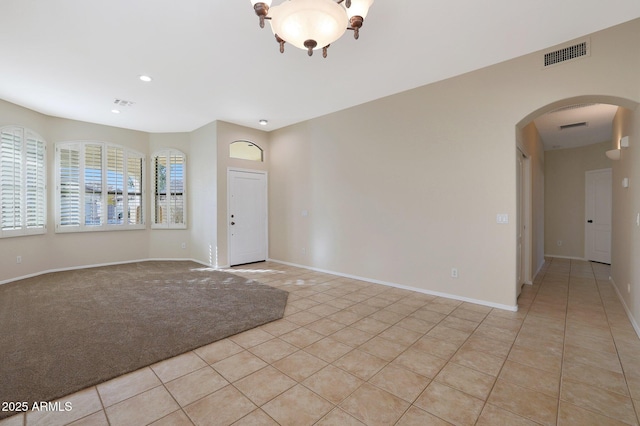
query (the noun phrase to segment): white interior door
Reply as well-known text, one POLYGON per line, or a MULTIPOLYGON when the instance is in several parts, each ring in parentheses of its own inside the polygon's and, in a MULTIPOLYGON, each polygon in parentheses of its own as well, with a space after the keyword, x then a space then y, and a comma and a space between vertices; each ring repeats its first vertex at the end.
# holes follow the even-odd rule
POLYGON ((612 185, 612 173, 611 169, 594 170, 586 172, 586 209, 585 216, 586 220, 585 229, 585 256, 587 260, 595 261, 610 264, 611 260, 612 185))
POLYGON ((266 260, 267 256, 267 196, 266 173, 248 171, 228 170, 228 207, 229 265, 236 265, 266 260))

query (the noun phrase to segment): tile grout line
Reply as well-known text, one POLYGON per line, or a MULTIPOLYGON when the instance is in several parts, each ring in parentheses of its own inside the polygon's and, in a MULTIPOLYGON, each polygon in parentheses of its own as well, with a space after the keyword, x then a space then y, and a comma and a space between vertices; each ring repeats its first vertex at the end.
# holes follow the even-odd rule
POLYGON ((560 420, 560 406, 562 399, 562 392, 564 384, 563 378, 564 376, 564 364, 566 347, 567 327, 567 322, 569 302, 569 295, 571 287, 571 273, 573 265, 573 260, 569 260, 569 275, 567 283, 567 300, 565 308, 564 325, 563 331, 562 354, 560 362, 560 372, 558 394, 557 402, 556 407, 556 424, 558 424, 560 420))
MULTIPOLYGON (((594 271, 593 270, 593 265, 591 265, 592 272, 593 272, 596 283, 595 285, 598 292, 598 295, 603 308, 604 313, 607 320, 607 324, 609 327, 609 332, 611 335, 612 339, 621 368, 625 384, 627 387, 628 395, 631 402, 631 405, 636 415, 636 420, 639 424, 640 422, 639 410, 636 409, 636 404, 632 396, 627 377, 627 373, 625 370, 624 365, 620 357, 620 353, 618 349, 618 344, 611 331, 612 324, 609 320, 609 317, 599 284, 594 271)), ((612 285, 609 281, 608 285, 612 285)))
MULTIPOLYGON (((366 343, 377 337, 379 337, 385 340, 388 340, 383 337, 380 337, 380 334, 390 328, 397 325, 400 321, 409 317, 413 314, 427 305, 433 300, 434 300, 438 297, 433 297, 426 303, 420 307, 418 307, 412 310, 411 313, 404 315, 402 319, 397 321, 393 324, 391 324, 385 323, 389 325, 382 331, 378 333, 369 339, 362 343, 356 347, 352 347, 352 350, 343 355, 341 358, 347 355, 360 347, 366 343)), ((382 360, 386 362, 385 366, 382 367, 378 370, 370 377, 366 380, 363 381, 363 384, 366 383, 379 389, 383 391, 388 392, 372 383, 370 383, 371 378, 372 378, 381 371, 388 366, 394 361, 392 360, 390 361, 382 360)), ((378 312, 395 303, 401 303, 401 299, 402 300, 407 297, 406 296, 393 302, 389 304, 384 308, 377 307, 378 309, 370 314, 366 315, 357 321, 356 321, 350 325, 346 325, 344 328, 349 327, 354 324, 363 319, 371 317, 373 315, 378 312)), ((427 385, 413 401, 407 401, 401 398, 400 399, 405 401, 409 403, 409 405, 406 410, 405 409, 396 422, 396 423, 402 419, 402 418, 410 408, 415 406, 414 403, 429 385, 427 385)), ((430 328, 430 330, 434 328, 438 325, 440 324, 447 318, 459 307, 464 303, 460 303, 448 314, 444 316, 441 320, 434 324, 434 326, 430 328)), ((350 307, 366 302, 366 301, 379 296, 381 294, 386 292, 386 290, 385 290, 369 297, 369 298, 365 299, 350 306, 350 307)), ((347 396, 343 398, 341 403, 345 401, 359 389, 362 387, 362 384, 359 386, 352 392, 347 396)), ((397 355, 392 359, 396 359, 412 347, 415 342, 411 345, 406 347, 401 353, 397 355)), ((339 367, 334 365, 334 366, 347 374, 353 375, 352 373, 339 367)), ((447 361, 442 368, 438 370, 438 373, 444 368, 449 361, 455 354, 455 353, 451 355, 451 357, 447 361)), ((433 382, 436 378, 431 378, 424 376, 429 380, 429 384, 433 382)), ((336 408, 340 408, 340 404, 334 404, 334 411, 336 408)), ((421 338, 427 335, 428 331, 424 333, 423 332, 421 338)), ((376 355, 370 354, 368 352, 364 351, 364 352, 377 358, 378 358, 376 355)), ((332 410, 320 419, 318 421, 330 414, 332 410)), ((409 330, 401 326, 398 326, 408 331, 412 331, 414 330, 409 330)), ((474 333, 471 333, 465 340, 466 343, 466 340, 474 333)), ((341 310, 349 310, 349 307, 345 308, 341 310)), ((481 324, 479 323, 476 327, 476 329, 481 324)), ((326 337, 324 338, 332 336, 330 334, 329 336, 324 336, 326 337)), ((421 374, 417 373, 416 374, 423 376, 421 374)), ((301 384, 306 387, 303 383, 299 383, 301 384)), ((461 347, 464 343, 463 343, 459 346, 461 347)), ((447 387, 449 385, 443 384, 447 387)), ((313 392, 313 391, 314 390, 310 389, 309 390, 313 392)), ((351 417, 351 413, 346 413, 349 414, 351 417)), ((485 317, 485 319, 488 315, 488 313, 485 317)), ((399 398, 398 396, 394 395, 394 396, 399 398)), ((341 297, 348 295, 346 294, 341 297)), ((333 365, 333 363, 328 364, 333 365)), ((349 312, 353 312, 355 311, 351 311, 349 312)), ((406 305, 409 306, 411 305, 406 305)), ((310 309, 312 308, 307 308, 310 309)), ((334 334, 336 333, 331 333, 334 334)), ((353 376, 356 377, 358 376, 353 376)))
MULTIPOLYGON (((527 312, 522 320, 521 324, 515 337, 511 343, 508 351, 506 355, 503 363, 495 378, 495 380, 488 393, 479 416, 473 424, 477 424, 480 419, 482 413, 486 407, 489 403, 489 399, 495 388, 497 384, 503 369, 507 361, 519 334, 520 334, 529 310, 531 306, 534 302, 537 297, 540 287, 535 291, 535 295, 531 303, 527 308, 527 312)), ((506 409, 507 408, 499 407, 502 409, 520 417, 527 418, 519 414, 511 411, 506 409)), ((529 419, 527 419, 533 421, 535 420, 529 419)))
MULTIPOLYGON (((303 347, 299 347, 294 344, 295 350, 293 353, 286 355, 285 358, 301 351, 309 355, 320 359, 326 363, 326 365, 307 377, 299 381, 280 370, 271 363, 260 356, 253 353, 250 349, 257 346, 262 343, 245 347, 241 345, 242 350, 251 354, 267 364, 256 371, 236 380, 236 382, 255 373, 270 367, 275 369, 286 376, 291 378, 295 383, 292 387, 300 385, 331 405, 331 409, 321 417, 313 422, 314 424, 319 423, 337 409, 341 409, 340 405, 355 393, 366 383, 376 388, 389 393, 400 400, 408 402, 408 406, 393 423, 396 424, 402 420, 409 410, 415 407, 416 409, 423 410, 414 404, 432 383, 435 382, 442 385, 478 399, 481 399, 458 389, 440 381, 436 382, 436 378, 449 363, 461 366, 475 371, 479 371, 472 367, 466 367, 451 361, 462 349, 465 344, 475 335, 479 327, 485 324, 494 328, 497 326, 484 322, 490 318, 496 318, 499 316, 491 316, 495 309, 490 309, 479 322, 478 321, 472 331, 464 330, 455 328, 443 323, 449 318, 470 321, 453 315, 458 309, 464 309, 464 302, 461 302, 446 314, 438 311, 433 312, 443 315, 443 318, 434 323, 412 316, 438 298, 439 297, 435 296, 417 308, 413 305, 405 305, 413 308, 410 313, 390 311, 403 316, 392 324, 386 321, 381 321, 373 316, 397 303, 401 303, 409 296, 404 296, 400 299, 384 298, 383 295, 393 290, 385 290, 375 293, 371 293, 376 289, 375 285, 369 285, 353 289, 348 293, 337 296, 327 293, 334 289, 337 289, 340 283, 333 283, 338 286, 326 287, 322 285, 339 280, 336 278, 318 282, 314 280, 322 280, 322 276, 311 275, 311 277, 303 278, 306 274, 294 274, 291 279, 295 281, 298 277, 315 281, 308 285, 303 285, 301 292, 313 290, 314 294, 299 295, 294 302, 306 300, 316 303, 312 306, 302 309, 298 309, 288 315, 289 316, 299 313, 305 312, 312 313, 318 316, 318 318, 308 323, 301 325, 292 321, 287 321, 296 327, 280 335, 276 335, 263 329, 270 337, 267 341, 278 339, 290 345, 292 344, 281 338, 285 334, 301 329, 315 331, 307 327, 317 322, 325 320, 334 321, 328 317, 341 312, 348 311, 358 315, 358 319, 354 322, 350 324, 345 324, 337 321, 342 327, 338 330, 331 332, 331 334, 324 334, 329 329, 323 329, 323 332, 315 332, 322 336, 317 342, 329 338, 339 331, 350 327, 355 329, 373 335, 371 337, 356 346, 346 345, 350 346, 350 350, 333 361, 329 362, 307 351, 307 348, 314 344, 314 342, 303 347), (447 359, 441 358, 444 362, 443 366, 438 369, 433 378, 425 377, 429 381, 425 388, 420 391, 416 397, 409 401, 371 383, 370 380, 393 363, 393 361, 405 353, 411 348, 421 339, 427 336, 430 331, 440 325, 470 334, 458 345, 456 342, 457 348, 447 359), (333 364, 333 363, 357 349, 377 358, 380 356, 368 352, 360 347, 374 339, 379 338, 389 342, 399 344, 398 342, 386 338, 380 335, 393 327, 399 327, 398 333, 403 330, 420 334, 420 337, 407 346, 390 360, 379 358, 384 361, 384 365, 373 373, 371 376, 364 380, 344 369, 333 364), (332 366, 359 379, 363 382, 345 397, 339 403, 335 404, 313 390, 303 383, 306 379, 321 371, 329 366, 332 366), (360 294, 368 296, 364 299, 357 301, 346 298, 354 303, 344 308, 340 308, 329 304, 327 300, 320 302, 312 298, 321 295, 331 296, 333 300, 341 299, 347 295, 360 292, 360 294), (354 324, 367 318, 370 318, 383 323, 387 326, 381 331, 374 333, 368 332, 352 326, 354 324), (424 332, 411 329, 398 324, 408 318, 415 318, 433 325, 428 331, 424 332), (331 314, 315 314, 311 309, 321 305, 329 305, 340 310, 331 314), (368 306, 377 310, 367 314, 362 314, 361 312, 351 311, 349 309, 357 305, 368 306), (377 306, 377 304, 368 305, 366 302, 376 298, 380 298, 385 299, 389 303, 383 306, 377 306)), ((546 316, 539 312, 531 313, 531 309, 537 300, 546 305, 547 301, 540 299, 543 295, 545 300, 549 295, 554 296, 560 293, 541 294, 541 291, 545 289, 552 289, 554 283, 546 283, 545 279, 551 271, 550 268, 553 258, 544 269, 543 275, 539 282, 535 279, 532 289, 532 298, 525 303, 526 309, 518 327, 515 336, 511 342, 509 348, 497 373, 494 381, 487 393, 478 415, 473 423, 474 424, 478 423, 481 419, 482 414, 488 405, 493 405, 489 403, 489 398, 493 392, 502 373, 519 336, 523 335, 525 322, 529 318, 545 318, 546 316)), ((565 293, 566 299, 564 306, 564 311, 562 347, 562 354, 560 358, 560 367, 559 384, 556 408, 556 423, 560 422, 560 410, 563 378, 565 373, 564 369, 567 346, 567 333, 570 323, 569 314, 572 303, 579 305, 581 300, 582 292, 580 281, 582 270, 574 270, 574 260, 569 260, 569 270, 565 293)), ((607 309, 603 296, 603 292, 605 287, 601 288, 595 272, 593 264, 589 263, 590 271, 589 275, 595 279, 600 305, 604 312, 607 322, 609 332, 612 338, 620 365, 622 366, 622 362, 620 358, 619 345, 613 337, 613 332, 609 318, 613 311, 607 309)), ((228 384, 224 387, 230 385, 242 395, 250 400, 257 408, 244 415, 240 418, 235 420, 236 422, 250 415, 259 409, 277 424, 277 421, 262 409, 263 406, 292 388, 289 388, 272 397, 267 401, 259 406, 252 401, 245 393, 235 386, 235 382, 231 382, 222 376, 228 384)), ((183 374, 166 383, 161 380, 156 372, 151 366, 147 366, 160 381, 160 383, 169 394, 190 422, 194 423, 167 387, 167 383, 193 373, 193 371, 183 374)), ((96 386, 94 386, 99 398, 102 409, 74 421, 81 420, 98 412, 102 411, 108 423, 111 424, 106 412, 106 408, 102 397, 96 386)), ((631 402, 633 408, 636 402, 631 397, 627 375, 624 369, 622 369, 623 374, 631 402)), ((192 352, 205 363, 207 367, 217 372, 218 371, 201 356, 193 350, 192 352)), ((496 406, 501 409, 525 419, 531 419, 501 406, 496 406)), ((603 413, 593 411, 589 408, 581 406, 576 407, 613 419, 615 419, 603 413)), ((286 289, 288 285, 284 285, 277 283, 278 285, 266 284, 276 287, 286 289)), ((125 401, 141 394, 149 390, 147 390, 131 396, 117 403, 125 401)), ((158 419, 153 421, 157 421, 174 414, 178 409, 158 419)), ((26 415, 23 415, 23 425, 26 426, 27 422, 26 415)), ((349 412, 343 410, 343 412, 353 418, 357 418, 349 412)), ((398 367, 409 371, 413 371, 399 364, 398 367)), ((431 337, 440 341, 449 342, 438 337, 431 337)), ((580 323, 580 316, 572 321, 580 323)), ((199 399, 205 398, 221 389, 215 391, 199 399)), ((635 409, 636 421, 638 417, 638 411, 635 409)), ((482 353, 489 354, 493 353, 481 350, 482 353)), ((524 385, 518 385, 529 389, 534 390, 524 385)), ((440 418, 431 412, 427 412, 431 415, 440 418)), ((565 401, 568 405, 575 405, 575 404, 565 401)), ((226 359, 235 355, 233 354, 222 359, 226 359)), ((538 330, 532 331, 536 335, 538 330)), ((282 316, 285 321, 287 316, 282 316)), ((554 313, 556 308, 552 306, 554 313)), ((571 310, 575 314, 579 312, 571 310)), ((413 373, 423 376, 421 373, 413 373)), ((189 404, 196 402, 192 400, 189 404)), ((289 294, 294 294, 295 290, 289 294)), ((388 316, 387 319, 392 320, 388 316)))

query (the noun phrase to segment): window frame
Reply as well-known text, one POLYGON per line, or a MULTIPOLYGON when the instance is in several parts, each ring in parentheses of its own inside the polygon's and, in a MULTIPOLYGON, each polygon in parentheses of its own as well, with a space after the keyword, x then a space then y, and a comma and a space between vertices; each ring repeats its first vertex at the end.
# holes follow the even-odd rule
POLYGON ((145 217, 146 203, 146 158, 145 154, 125 146, 109 142, 88 140, 80 141, 67 141, 56 143, 55 148, 56 207, 55 212, 55 233, 135 230, 146 229, 145 217), (94 169, 92 173, 87 171, 87 151, 90 146, 92 150, 99 147, 100 159, 100 169, 94 169), (87 196, 96 194, 98 224, 89 224, 87 213, 87 196), (75 163, 66 174, 62 176, 63 159, 62 154, 65 149, 69 151, 69 155, 77 152, 77 171, 73 174, 75 163), (129 163, 131 159, 140 161, 139 181, 133 193, 129 191, 131 179, 136 179, 139 175, 130 176, 129 163), (122 153, 121 170, 110 168, 110 154, 112 150, 122 153), (130 223, 131 212, 129 204, 130 195, 139 199, 139 215, 136 207, 136 223, 130 223), (117 187, 112 191, 110 187, 114 181, 109 177, 118 176, 119 171, 121 175, 119 181, 122 186, 120 193, 117 187), (74 185, 78 189, 69 193, 70 203, 63 202, 63 189, 69 187, 73 189, 74 185), (76 220, 72 223, 63 223, 66 217, 62 210, 69 208, 72 212, 69 217, 76 220), (122 209, 121 223, 113 223, 111 215, 122 209), (99 189, 92 192, 88 191, 87 179, 94 176, 93 185, 99 189), (78 199, 76 207, 72 204, 74 196, 78 199), (118 193, 121 198, 121 205, 117 199, 118 193), (115 199, 115 203, 110 204, 111 198, 115 199), (72 181, 71 177, 77 180, 72 181), (114 208, 110 209, 111 204, 114 208))
POLYGON ((248 161, 257 162, 263 163, 265 154, 263 149, 259 145, 254 142, 248 140, 240 139, 229 143, 229 158, 244 160, 248 161), (243 150, 234 150, 234 144, 245 144, 249 147, 253 147, 257 149, 260 155, 260 159, 250 158, 244 154, 247 152, 243 150))
POLYGON ((46 234, 47 230, 48 209, 47 190, 47 142, 36 132, 26 127, 15 125, 0 126, 0 197, 7 200, 7 196, 1 188, 8 186, 19 187, 19 195, 13 189, 14 195, 10 202, 14 207, 13 228, 4 229, 3 225, 6 208, 4 208, 0 220, 0 238, 15 237, 46 234), (4 133, 13 133, 14 143, 20 145, 19 160, 20 170, 15 171, 16 149, 13 150, 14 161, 3 156, 12 149, 2 143, 4 133), (13 175, 15 179, 12 185, 3 182, 8 171, 3 169, 2 164, 9 164, 13 162, 13 175), (31 216, 35 216, 35 225, 29 225, 31 216), (36 146, 32 151, 29 146, 34 141, 36 146), (16 218, 19 214, 19 226, 16 226, 16 218), (35 179, 35 185, 29 184, 35 179), (21 140, 15 141, 16 135, 21 140), (15 213, 16 205, 19 212, 15 213), (35 202, 33 198, 35 192, 35 202))
MULTIPOLYGON (((175 229, 187 229, 187 170, 188 166, 186 154, 178 149, 169 148, 156 151, 151 155, 151 165, 150 170, 152 186, 152 192, 150 204, 151 208, 151 229, 162 229, 166 230, 175 229), (181 201, 182 213, 182 222, 176 222, 172 220, 162 221, 158 223, 158 203, 157 205, 158 187, 157 160, 160 156, 168 159, 175 157, 181 157, 182 169, 181 178, 182 176, 182 191, 178 194, 182 197, 181 201)), ((165 194, 165 199, 162 204, 169 213, 173 197, 165 194)), ((171 167, 165 166, 166 173, 165 176, 165 188, 172 179, 171 171, 171 167)), ((171 160, 166 160, 168 165, 171 160)), ((171 218, 171 215, 166 216, 171 218)))

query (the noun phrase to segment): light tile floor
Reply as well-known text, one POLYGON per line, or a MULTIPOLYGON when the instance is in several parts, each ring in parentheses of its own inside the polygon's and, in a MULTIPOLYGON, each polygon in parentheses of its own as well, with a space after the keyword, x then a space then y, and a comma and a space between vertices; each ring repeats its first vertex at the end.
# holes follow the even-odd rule
POLYGON ((73 411, 32 413, 4 419, 0 426, 27 425, 256 425, 536 425, 610 425, 637 424, 640 413, 640 342, 608 280, 608 265, 549 258, 533 285, 524 287, 515 313, 267 262, 236 268, 234 272, 291 291, 284 318, 79 392, 62 399, 72 403, 73 411))

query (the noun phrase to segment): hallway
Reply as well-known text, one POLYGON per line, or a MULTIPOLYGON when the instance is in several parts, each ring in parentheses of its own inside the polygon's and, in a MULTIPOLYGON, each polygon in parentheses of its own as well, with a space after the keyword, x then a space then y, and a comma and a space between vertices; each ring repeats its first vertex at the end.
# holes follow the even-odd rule
MULTIPOLYGON (((556 393, 559 380, 558 424, 616 424, 613 418, 628 424, 638 424, 637 414, 640 410, 640 342, 609 280, 610 266, 604 264, 555 258, 547 260, 543 269, 537 276, 533 286, 525 286, 519 300, 519 315, 526 315, 509 357, 513 359, 515 354, 529 352, 519 362, 546 372, 523 380, 522 384, 540 391, 546 391, 550 395, 556 393), (603 419, 595 413, 609 417, 603 419)), ((518 408, 515 400, 511 408, 516 412, 527 407, 518 408)), ((520 397, 523 402, 528 399, 520 397)))

